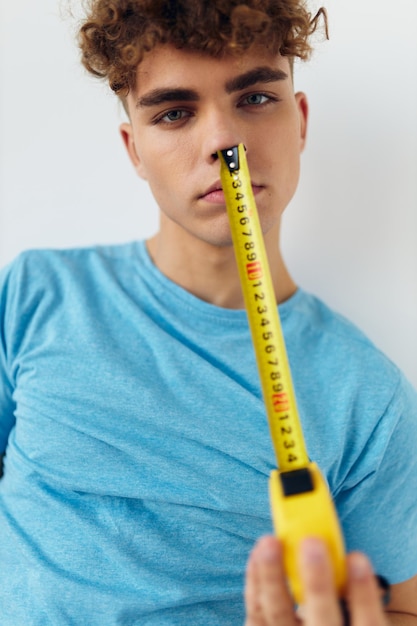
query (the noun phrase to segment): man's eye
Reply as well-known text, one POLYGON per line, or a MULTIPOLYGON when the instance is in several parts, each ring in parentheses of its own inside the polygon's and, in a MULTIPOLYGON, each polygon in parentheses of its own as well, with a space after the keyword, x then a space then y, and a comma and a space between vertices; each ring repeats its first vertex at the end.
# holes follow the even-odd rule
POLYGON ((166 115, 162 118, 171 121, 177 121, 180 119, 182 119, 184 112, 180 110, 174 110, 164 114, 166 115))
POLYGON ((250 105, 258 105, 263 104, 270 100, 270 98, 264 94, 260 93, 256 93, 254 94, 249 95, 245 98, 245 102, 250 105))
POLYGON ((192 115, 188 111, 181 109, 173 109, 156 118, 155 123, 163 123, 168 124, 177 122, 182 120, 192 115))
POLYGON ((254 93, 243 96, 238 105, 240 107, 259 107, 266 106, 273 103, 280 101, 280 98, 276 95, 261 93, 254 93))

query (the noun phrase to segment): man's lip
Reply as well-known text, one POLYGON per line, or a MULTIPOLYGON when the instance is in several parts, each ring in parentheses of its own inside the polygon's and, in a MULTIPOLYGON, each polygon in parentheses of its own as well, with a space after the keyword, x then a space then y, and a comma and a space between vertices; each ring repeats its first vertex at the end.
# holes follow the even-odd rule
POLYGON ((214 183, 202 193, 199 197, 202 198, 213 192, 222 191, 222 186, 220 181, 219 180, 214 183))
MULTIPOLYGON (((217 181, 208 188, 198 197, 203 198, 207 197, 208 196, 216 194, 219 192, 223 193, 223 191, 222 186, 220 181, 217 181)), ((254 194, 258 193, 263 187, 252 182, 251 184, 254 194)))

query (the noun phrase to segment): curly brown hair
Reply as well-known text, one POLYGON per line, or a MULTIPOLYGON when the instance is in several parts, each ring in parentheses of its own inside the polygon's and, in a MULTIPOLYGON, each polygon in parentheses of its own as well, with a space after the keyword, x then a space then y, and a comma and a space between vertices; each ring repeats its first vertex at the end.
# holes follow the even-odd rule
POLYGON ((313 16, 307 9, 303 0, 88 0, 87 16, 79 32, 79 43, 82 53, 82 61, 87 70, 96 76, 107 79, 113 91, 123 98, 135 85, 137 67, 144 55, 158 44, 170 44, 177 48, 197 51, 217 58, 229 53, 242 53, 258 43, 273 53, 279 53, 292 59, 296 57, 306 61, 311 52, 310 37, 317 29, 319 18, 323 16, 327 36, 327 17, 323 7, 313 16))

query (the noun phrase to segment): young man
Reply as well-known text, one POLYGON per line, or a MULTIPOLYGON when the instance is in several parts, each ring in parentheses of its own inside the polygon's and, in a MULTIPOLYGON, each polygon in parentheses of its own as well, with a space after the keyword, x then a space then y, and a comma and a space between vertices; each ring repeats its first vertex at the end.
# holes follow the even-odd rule
MULTIPOLYGON (((91 71, 108 79, 128 110, 129 122, 121 126, 122 137, 137 174, 148 181, 160 209, 160 229, 151 240, 113 247, 24 253, 1 274, 0 413, 0 451, 6 451, 4 475, 0 483, 0 605, 3 625, 235 625, 245 623, 243 588, 245 564, 256 540, 271 531, 267 481, 274 462, 219 177, 218 150, 244 143, 266 244, 309 453, 325 473, 338 509, 349 551, 366 551, 376 571, 392 581, 392 600, 384 615, 369 562, 358 552, 349 556, 348 600, 353 625, 417 624, 416 577, 417 475, 413 453, 417 440, 417 397, 400 372, 351 325, 294 284, 279 249, 280 218, 296 189, 307 127, 308 107, 305 94, 293 92, 292 59, 309 55, 308 38, 317 25, 299 0, 159 0, 94 0, 80 36, 84 62, 91 71), (310 375, 320 368, 320 379, 310 375)), ((307 587, 305 606, 297 614, 286 589, 278 543, 271 537, 263 537, 249 559, 246 590, 246 626, 340 625, 342 618, 324 547, 311 537, 304 545, 299 564, 307 587)))

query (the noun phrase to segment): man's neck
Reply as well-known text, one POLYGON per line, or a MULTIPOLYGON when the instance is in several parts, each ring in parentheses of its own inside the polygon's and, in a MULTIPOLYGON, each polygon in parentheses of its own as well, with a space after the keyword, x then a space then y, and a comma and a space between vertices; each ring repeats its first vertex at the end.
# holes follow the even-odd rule
MULTIPOLYGON (((185 238, 179 243, 171 235, 168 239, 163 230, 147 241, 148 251, 153 261, 160 271, 172 281, 202 300, 223 308, 238 309, 244 308, 244 302, 233 247, 230 245, 217 247, 203 241, 197 241, 193 238, 185 238), (176 245, 171 245, 174 240, 176 245)), ((296 287, 283 261, 279 246, 279 232, 271 232, 265 237, 265 241, 277 303, 285 302, 295 291, 296 287)))

